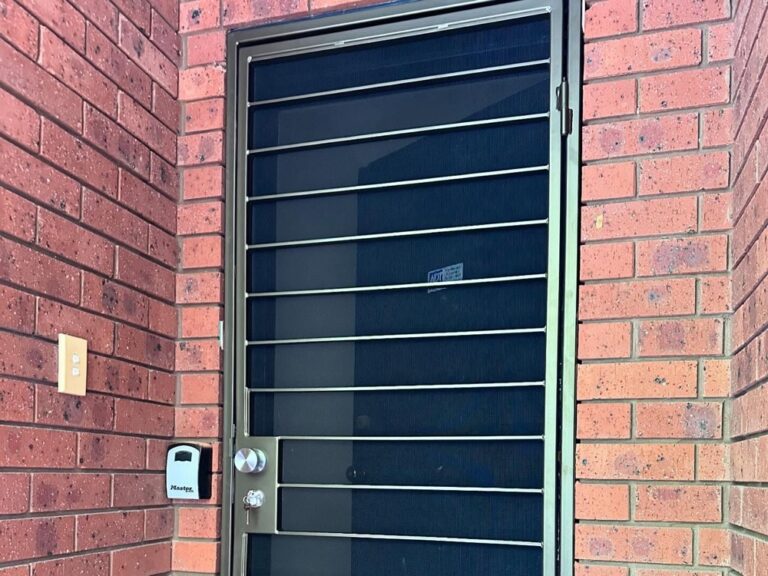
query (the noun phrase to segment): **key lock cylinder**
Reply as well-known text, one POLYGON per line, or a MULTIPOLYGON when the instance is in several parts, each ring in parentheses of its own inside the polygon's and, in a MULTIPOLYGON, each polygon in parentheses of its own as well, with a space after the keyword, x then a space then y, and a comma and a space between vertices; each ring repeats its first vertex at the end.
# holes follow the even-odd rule
MULTIPOLYGON (((234 459, 234 465, 237 471, 244 474, 258 474, 264 471, 267 466, 267 456, 262 450, 250 448, 242 448, 236 452, 234 459)), ((264 504, 266 499, 266 495, 263 490, 257 489, 249 489, 243 497, 243 504, 246 511, 246 524, 249 524, 250 518, 250 511, 261 508, 264 504)))

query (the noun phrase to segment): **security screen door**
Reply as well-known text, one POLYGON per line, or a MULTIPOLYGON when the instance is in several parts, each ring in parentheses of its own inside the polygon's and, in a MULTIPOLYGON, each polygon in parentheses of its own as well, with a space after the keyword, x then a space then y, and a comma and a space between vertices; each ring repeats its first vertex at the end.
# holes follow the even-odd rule
POLYGON ((553 576, 556 560, 558 352, 562 117, 556 108, 562 78, 562 7, 538 2, 511 2, 485 7, 419 15, 252 45, 238 52, 234 249, 235 265, 234 439, 232 573, 253 576, 553 576))

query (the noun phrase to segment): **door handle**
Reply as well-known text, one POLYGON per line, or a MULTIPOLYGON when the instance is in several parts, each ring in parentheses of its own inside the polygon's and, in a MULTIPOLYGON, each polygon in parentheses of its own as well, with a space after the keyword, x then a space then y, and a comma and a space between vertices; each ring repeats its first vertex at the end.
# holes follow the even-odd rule
POLYGON ((241 448, 236 453, 234 457, 234 467, 240 472, 246 474, 257 474, 262 472, 267 466, 267 456, 261 449, 241 448))

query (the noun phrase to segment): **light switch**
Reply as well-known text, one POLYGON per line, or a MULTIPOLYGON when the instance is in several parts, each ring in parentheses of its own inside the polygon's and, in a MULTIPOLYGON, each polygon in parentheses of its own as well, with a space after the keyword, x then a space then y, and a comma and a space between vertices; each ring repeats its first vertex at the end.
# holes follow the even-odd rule
POLYGON ((62 393, 80 396, 85 396, 86 392, 87 364, 87 340, 69 335, 59 333, 58 342, 58 391, 62 393))

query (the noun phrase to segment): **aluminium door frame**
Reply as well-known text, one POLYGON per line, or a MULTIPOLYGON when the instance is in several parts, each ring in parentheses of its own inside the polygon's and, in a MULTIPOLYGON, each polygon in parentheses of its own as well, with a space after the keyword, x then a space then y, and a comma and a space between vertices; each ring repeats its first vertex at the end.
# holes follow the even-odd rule
MULTIPOLYGON (((451 13, 459 20, 461 11, 485 7, 490 8, 507 5, 515 13, 524 5, 546 6, 544 1, 526 0, 512 2, 501 0, 415 0, 342 13, 229 32, 227 40, 227 91, 225 217, 226 221, 223 349, 224 353, 223 399, 224 407, 223 471, 220 573, 224 576, 242 576, 242 567, 233 567, 233 555, 244 556, 233 538, 234 487, 232 458, 235 448, 237 415, 234 410, 235 403, 242 404, 243 392, 239 390, 244 381, 244 359, 236 356, 241 351, 244 321, 236 322, 237 313, 242 311, 240 300, 244 294, 243 273, 245 262, 243 244, 243 216, 238 210, 245 188, 237 155, 244 149, 247 118, 238 118, 238 107, 247 93, 245 83, 240 81, 249 59, 241 53, 246 49, 263 44, 281 44, 284 54, 293 47, 296 52, 314 52, 320 47, 315 37, 337 32, 348 33, 376 25, 390 24, 408 31, 408 23, 415 18, 451 13)), ((555 232, 560 244, 559 297, 559 320, 556 324, 558 358, 547 360, 548 377, 552 368, 558 373, 553 379, 560 383, 556 417, 547 413, 554 426, 560 424, 556 466, 557 501, 544 501, 555 506, 555 525, 548 528, 557 535, 552 565, 557 568, 547 570, 545 553, 545 576, 571 576, 573 572, 574 509, 576 320, 578 264, 580 159, 581 61, 583 18, 582 0, 560 0, 560 23, 567 32, 561 43, 562 53, 550 55, 551 61, 558 61, 565 81, 574 88, 567 90, 562 101, 571 115, 570 125, 560 143, 561 149, 559 171, 565 191, 560 197, 560 224, 555 232)), ((549 124, 568 126, 568 121, 549 124)))

